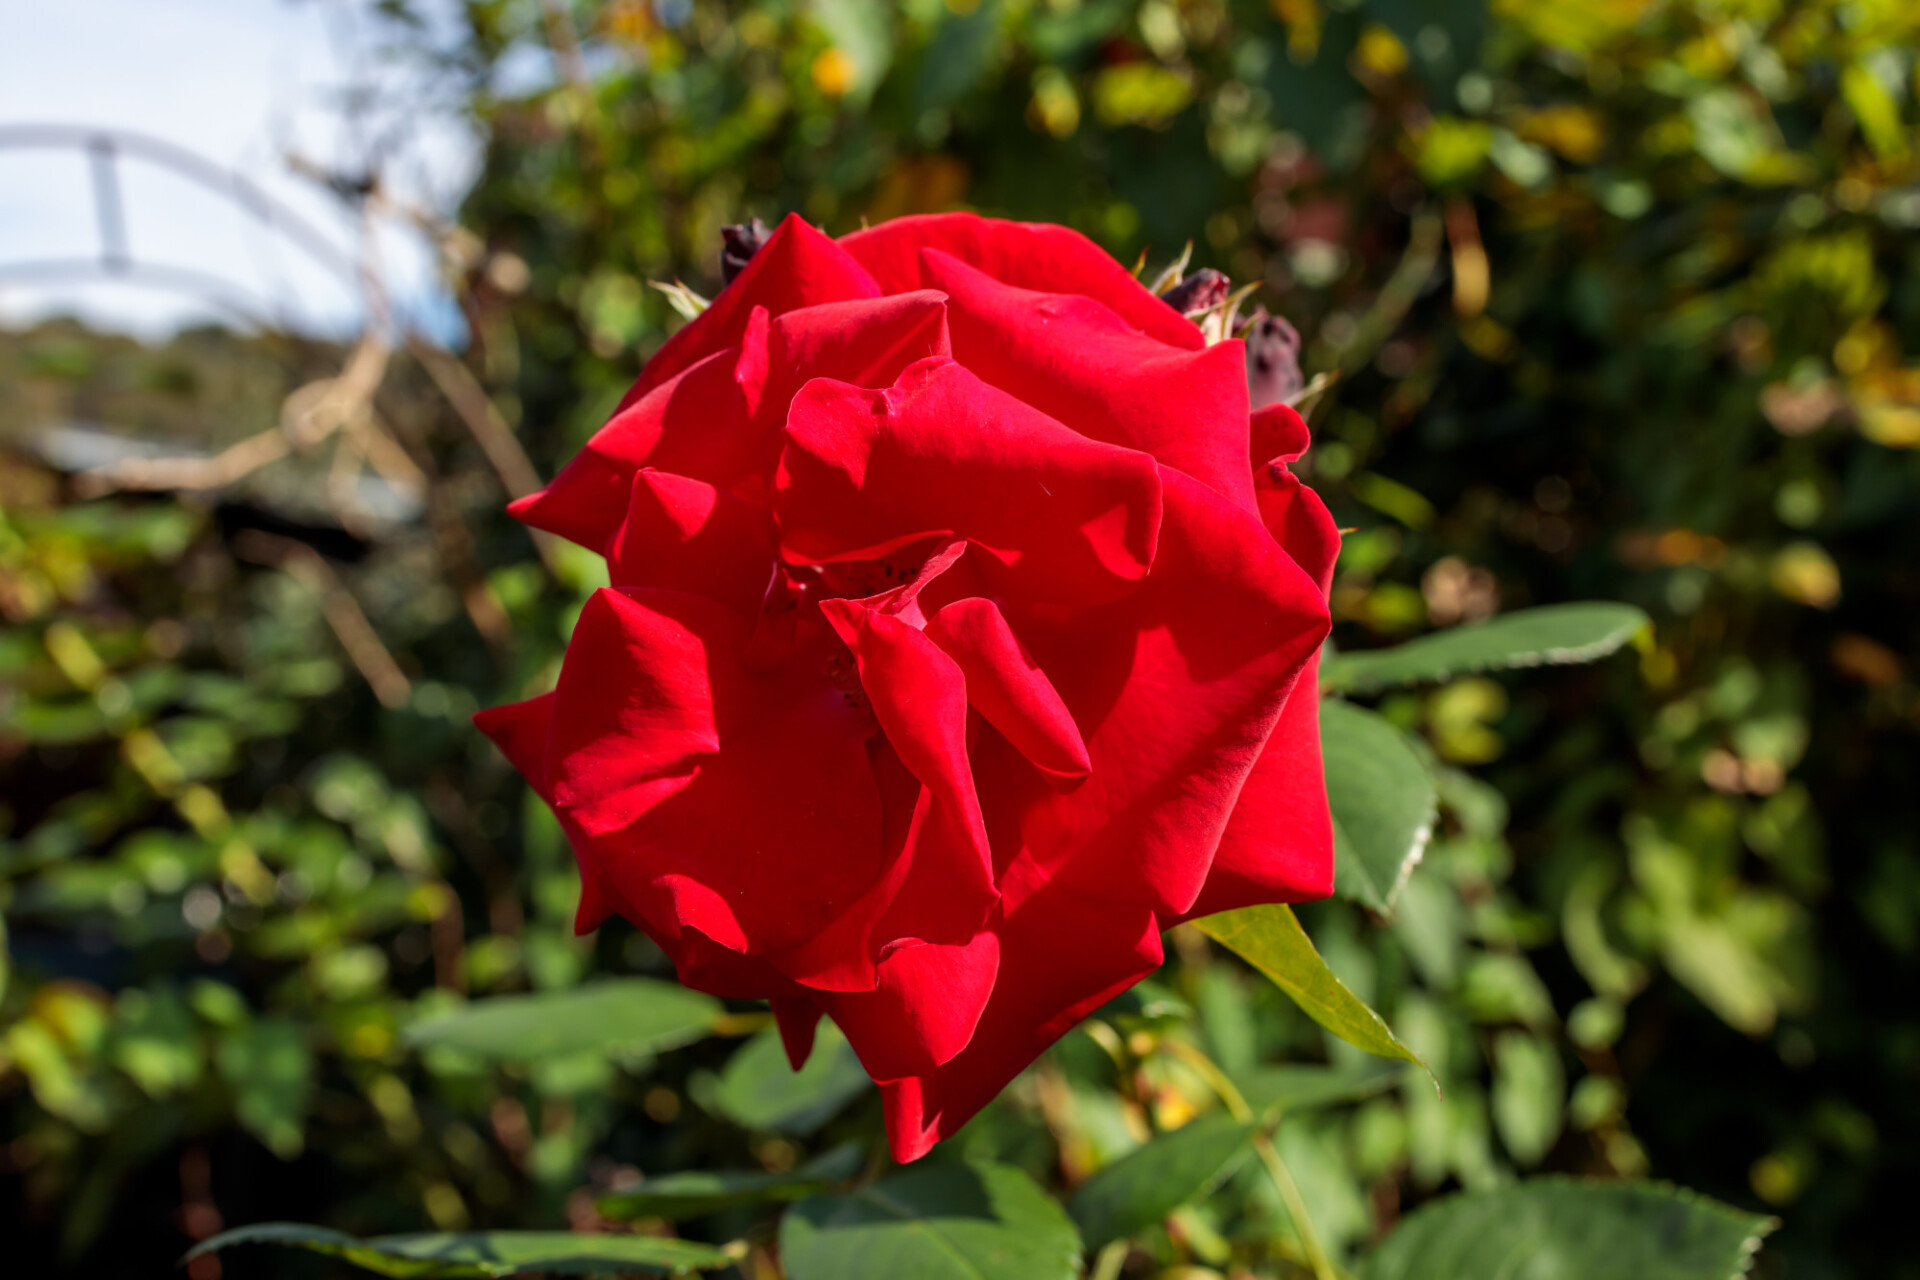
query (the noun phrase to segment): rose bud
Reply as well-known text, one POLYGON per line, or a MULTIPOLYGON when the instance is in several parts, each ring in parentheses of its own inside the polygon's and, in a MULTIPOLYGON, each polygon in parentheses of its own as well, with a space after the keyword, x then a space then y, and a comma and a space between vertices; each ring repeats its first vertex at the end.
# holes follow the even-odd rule
POLYGON ((1190 316, 1208 311, 1225 301, 1230 291, 1230 281, 1225 274, 1211 268, 1203 268, 1175 285, 1162 295, 1162 299, 1183 315, 1190 316))
POLYGON ((1246 334, 1245 341, 1247 378, 1252 407, 1259 409, 1271 404, 1289 401, 1304 388, 1305 382, 1299 363, 1301 337, 1289 322, 1258 308, 1246 334))
POLYGON ((1320 761, 1316 668, 1338 535, 1324 507, 1270 451, 1304 448, 1304 425, 1283 406, 1251 414, 1244 356, 1236 341, 1214 343, 1077 232, 954 214, 897 219, 835 240, 789 216, 709 306, 662 345, 608 422, 545 489, 512 504, 518 518, 606 556, 610 582, 584 605, 553 691, 476 717, 561 821, 581 865, 580 930, 620 914, 664 948, 687 986, 730 998, 769 999, 793 1063, 805 1061, 820 1016, 835 1020, 881 1089, 894 1158, 911 1161, 953 1133, 1078 1020, 1161 965, 1164 928, 1238 906, 1319 899, 1332 890, 1332 837, 1320 761))
POLYGON ((729 224, 721 228, 722 246, 720 266, 723 287, 731 283, 769 239, 771 232, 757 216, 742 224, 729 224))

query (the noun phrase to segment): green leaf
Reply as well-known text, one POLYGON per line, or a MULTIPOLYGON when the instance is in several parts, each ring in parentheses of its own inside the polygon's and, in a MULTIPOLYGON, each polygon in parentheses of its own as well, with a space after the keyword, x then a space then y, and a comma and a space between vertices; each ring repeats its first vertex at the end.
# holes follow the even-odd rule
POLYGON ((1513 1276, 1533 1280, 1732 1280, 1745 1275, 1762 1238, 1777 1225, 1773 1219, 1738 1211, 1686 1191, 1659 1184, 1599 1183, 1565 1179, 1540 1179, 1489 1191, 1446 1198, 1410 1215, 1386 1239, 1361 1268, 1360 1280, 1482 1280, 1490 1276, 1513 1276))
POLYGON ((501 1277, 533 1272, 574 1275, 638 1272, 657 1274, 730 1267, 734 1260, 725 1250, 697 1242, 630 1235, 587 1235, 562 1232, 489 1232, 392 1235, 361 1239, 322 1227, 295 1223, 266 1223, 227 1231, 197 1245, 182 1262, 238 1244, 269 1243, 296 1247, 341 1259, 384 1276, 408 1278, 501 1277))
POLYGON ((1344 693, 1362 693, 1390 686, 1443 680, 1471 672, 1592 661, 1616 651, 1649 621, 1644 613, 1631 605, 1591 601, 1521 610, 1484 622, 1440 631, 1391 648, 1333 655, 1323 660, 1320 677, 1323 690, 1344 693))
POLYGON ((815 1196, 796 1204, 781 1222, 780 1247, 789 1280, 1072 1280, 1078 1274, 1081 1248, 1078 1231, 1061 1207, 1020 1170, 995 1163, 922 1166, 848 1194, 815 1196))
POLYGON ((811 1056, 799 1072, 791 1070, 777 1030, 772 1027, 754 1036, 731 1058, 718 1079, 696 1100, 748 1129, 805 1135, 819 1128, 855 1096, 872 1086, 868 1075, 842 1033, 829 1020, 821 1020, 811 1056))
POLYGON ((1218 914, 1194 921, 1201 930, 1241 956, 1279 986, 1319 1025, 1348 1042, 1375 1055, 1421 1064, 1419 1059, 1395 1038, 1381 1017, 1343 985, 1321 958, 1288 906, 1270 903, 1218 914))
POLYGON ((1162 1220, 1185 1204, 1204 1196, 1231 1174, 1251 1148, 1248 1141, 1256 1127, 1216 1113, 1198 1118, 1181 1128, 1159 1136, 1094 1174, 1075 1191, 1067 1206, 1089 1250, 1095 1250, 1162 1220))
POLYGON ((287 1019, 262 1019, 221 1036, 214 1054, 217 1069, 233 1090, 235 1118, 282 1159, 293 1159, 304 1147, 304 1119, 314 1091, 315 1063, 304 1026, 287 1019))
POLYGON ((684 1172, 651 1179, 636 1189, 603 1197, 596 1204, 596 1211, 605 1219, 623 1221, 652 1217, 673 1220, 702 1216, 727 1208, 772 1201, 791 1201, 826 1190, 851 1178, 859 1169, 864 1155, 858 1144, 846 1143, 785 1174, 756 1171, 684 1172))
POLYGON ((1324 700, 1320 707, 1320 727, 1326 786, 1334 827, 1336 891, 1382 914, 1390 913, 1400 890, 1423 853, 1437 814, 1436 783, 1402 731, 1380 716, 1337 699, 1324 700))
POLYGON ((523 1061, 586 1052, 630 1053, 659 1052, 703 1038, 724 1009, 718 1000, 668 982, 636 978, 602 982, 569 990, 495 997, 473 1002, 453 1012, 413 1025, 406 1033, 407 1042, 418 1048, 447 1047, 494 1060, 523 1061))

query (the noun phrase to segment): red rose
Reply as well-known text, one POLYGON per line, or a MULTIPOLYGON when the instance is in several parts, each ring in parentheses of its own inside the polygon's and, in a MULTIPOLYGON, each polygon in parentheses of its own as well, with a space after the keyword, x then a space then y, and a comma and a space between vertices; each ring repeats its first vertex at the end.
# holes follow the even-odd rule
POLYGON ((617 912, 661 944, 691 988, 770 1001, 797 1066, 822 1011, 834 1017, 883 1091, 894 1157, 911 1161, 966 1121, 1055 1038, 1162 963, 1161 931, 1177 921, 1247 904, 1319 898, 1331 891, 1331 833, 1320 770, 1314 674, 1337 535, 1322 505, 1284 466, 1306 447, 1306 427, 1285 405, 1250 412, 1242 343, 1205 344, 1200 329, 1084 238, 1066 229, 952 215, 902 219, 834 241, 790 216, 705 311, 661 348, 610 421, 545 490, 513 505, 517 517, 606 555, 612 580, 583 609, 554 693, 480 714, 479 723, 559 814, 582 866, 581 930, 617 912))

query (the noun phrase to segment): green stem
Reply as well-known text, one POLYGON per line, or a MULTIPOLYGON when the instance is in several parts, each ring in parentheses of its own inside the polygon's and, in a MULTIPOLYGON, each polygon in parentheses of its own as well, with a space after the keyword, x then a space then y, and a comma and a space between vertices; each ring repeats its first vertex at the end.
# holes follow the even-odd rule
POLYGON ((1198 1047, 1170 1037, 1160 1041, 1160 1047, 1174 1054, 1196 1070, 1220 1099, 1230 1115, 1240 1123, 1251 1123, 1255 1116, 1244 1097, 1221 1068, 1198 1047))
MULTIPOLYGON (((1339 1280, 1339 1273, 1328 1257, 1312 1225, 1298 1187, 1265 1130, 1253 1135, 1252 1142, 1296 1227, 1304 1253, 1316 1280, 1339 1280)), ((1200 1074, 1234 1119, 1242 1123, 1251 1123, 1255 1116, 1244 1096, 1220 1067, 1198 1047, 1170 1037, 1160 1042, 1160 1046, 1186 1062, 1200 1074)))
POLYGON ((1304 1201, 1294 1180, 1268 1135, 1263 1131, 1255 1135, 1252 1141, 1256 1151, 1266 1168, 1293 1220, 1310 1268, 1317 1280, 1338 1280, 1338 1273, 1328 1257, 1311 1223, 1304 1201))
POLYGON ((1097 1256, 1095 1265, 1087 1280, 1117 1280, 1129 1251, 1128 1242, 1123 1239, 1113 1241, 1103 1247, 1097 1256))

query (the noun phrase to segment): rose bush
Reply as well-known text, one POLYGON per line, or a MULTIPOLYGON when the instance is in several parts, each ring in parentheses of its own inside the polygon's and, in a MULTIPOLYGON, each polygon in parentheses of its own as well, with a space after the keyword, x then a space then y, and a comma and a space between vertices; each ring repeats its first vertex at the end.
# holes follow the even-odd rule
POLYGON ((559 815, 581 863, 580 930, 621 914, 665 948, 688 987, 771 1003, 796 1067, 823 1012, 839 1025, 883 1091, 893 1155, 911 1161, 958 1128, 1062 1032, 1162 962, 1160 931, 1186 918, 1256 903, 1312 900, 1331 891, 1332 839, 1320 768, 1314 671, 1338 535, 1319 500, 1286 469, 1307 445, 1305 424, 1283 403, 1251 409, 1242 343, 1217 342, 1076 232, 958 215, 900 219, 833 241, 792 216, 761 244, 735 238, 732 282, 652 359, 611 420, 546 489, 513 505, 519 518, 606 555, 612 581, 583 610, 553 692, 481 713, 478 721, 559 815))

